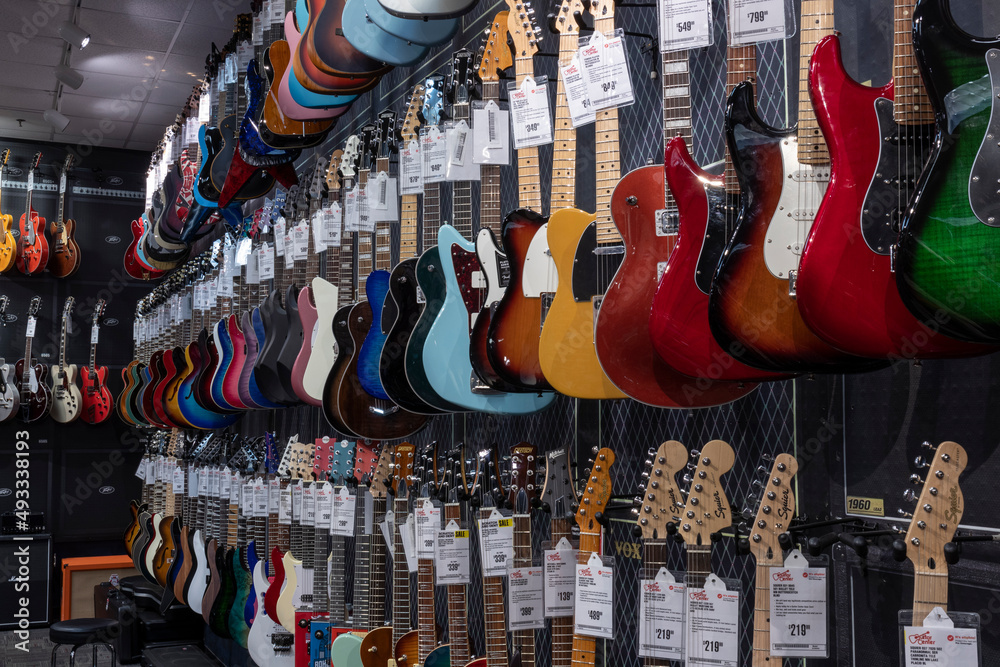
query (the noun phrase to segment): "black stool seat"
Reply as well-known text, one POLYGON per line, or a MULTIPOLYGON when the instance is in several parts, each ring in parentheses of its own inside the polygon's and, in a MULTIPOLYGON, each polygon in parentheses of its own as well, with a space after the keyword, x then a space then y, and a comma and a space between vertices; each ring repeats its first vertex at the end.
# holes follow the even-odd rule
POLYGON ((57 622, 51 625, 49 631, 49 639, 56 644, 68 644, 76 646, 94 643, 110 643, 119 632, 119 623, 113 619, 85 618, 57 622))

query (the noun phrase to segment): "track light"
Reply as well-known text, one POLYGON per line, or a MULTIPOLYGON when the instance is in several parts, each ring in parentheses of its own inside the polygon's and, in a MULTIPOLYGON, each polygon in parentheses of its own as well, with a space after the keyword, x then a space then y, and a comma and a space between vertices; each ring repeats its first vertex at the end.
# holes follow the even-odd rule
POLYGON ((69 118, 54 109, 49 109, 43 112, 43 119, 58 132, 64 131, 70 122, 69 118))
POLYGON ((55 76, 57 80, 74 89, 79 89, 84 81, 84 76, 76 70, 68 66, 60 64, 55 67, 55 76))
POLYGON ((61 22, 57 29, 59 36, 71 45, 81 49, 85 48, 89 44, 91 37, 88 33, 78 26, 68 21, 61 22))

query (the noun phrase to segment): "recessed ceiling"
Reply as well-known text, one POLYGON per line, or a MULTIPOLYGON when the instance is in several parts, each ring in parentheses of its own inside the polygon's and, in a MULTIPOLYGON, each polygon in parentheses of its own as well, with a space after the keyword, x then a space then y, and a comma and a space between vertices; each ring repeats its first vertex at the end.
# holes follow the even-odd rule
POLYGON ((249 11, 250 0, 82 0, 40 3, 0 0, 0 25, 5 27, 0 49, 0 138, 5 137, 145 150, 152 150, 203 76, 205 59, 213 41, 220 47, 231 38, 237 13, 249 11), (91 35, 91 43, 83 50, 72 48, 56 34, 61 21, 73 21, 91 35), (79 71, 86 79, 78 90, 61 85, 52 70, 62 62, 79 71), (43 111, 54 108, 71 120, 64 133, 57 132, 42 119, 43 111))

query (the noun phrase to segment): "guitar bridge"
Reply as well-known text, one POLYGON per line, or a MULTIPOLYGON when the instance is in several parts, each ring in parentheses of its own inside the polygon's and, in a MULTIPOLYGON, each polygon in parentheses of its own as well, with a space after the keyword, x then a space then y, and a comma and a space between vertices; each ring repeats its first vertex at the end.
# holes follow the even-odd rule
POLYGON ((541 325, 543 326, 554 299, 555 293, 551 292, 543 292, 540 294, 541 308, 541 325))
POLYGON ((788 292, 789 296, 793 299, 797 297, 797 270, 790 270, 788 276, 788 292))

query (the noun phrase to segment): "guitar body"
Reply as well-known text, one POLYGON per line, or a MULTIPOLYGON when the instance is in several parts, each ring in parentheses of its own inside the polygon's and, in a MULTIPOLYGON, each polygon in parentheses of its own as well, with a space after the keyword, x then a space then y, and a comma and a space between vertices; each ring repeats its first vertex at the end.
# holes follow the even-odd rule
POLYGON ((277 291, 272 291, 260 308, 260 313, 265 331, 265 338, 254 367, 258 386, 268 399, 275 403, 288 404, 296 402, 294 394, 290 396, 285 392, 278 368, 278 358, 289 332, 289 324, 288 313, 281 304, 280 296, 277 291))
POLYGON ((423 664, 424 667, 451 667, 450 645, 446 644, 437 647, 429 654, 423 664))
POLYGON ((145 421, 152 426, 160 428, 166 428, 166 425, 159 421, 152 404, 152 392, 154 377, 154 362, 157 355, 163 353, 154 353, 150 359, 150 363, 141 369, 141 381, 136 393, 136 403, 145 421))
POLYGON ((208 579, 206 587, 201 600, 201 615, 207 624, 211 624, 211 614, 215 600, 221 588, 219 563, 220 565, 220 548, 217 540, 213 537, 206 544, 205 548, 208 573, 208 579))
MULTIPOLYGON (((235 115, 226 116, 220 123, 218 130, 218 145, 214 142, 209 146, 210 150, 217 148, 214 152, 203 159, 208 165, 208 173, 213 188, 221 194, 231 167, 238 142, 240 119, 235 115)), ((248 176, 233 199, 240 200, 246 200, 264 196, 274 186, 274 178, 267 172, 258 168, 253 174, 248 176)))
MULTIPOLYGON (((204 123, 199 130, 199 148, 202 159, 195 181, 193 192, 195 202, 205 211, 216 209, 221 191, 214 186, 211 176, 211 167, 215 154, 219 151, 221 142, 221 134, 217 127, 210 128, 204 123)), ((189 212, 189 224, 193 212, 189 212)))
POLYGON ((398 639, 394 647, 394 659, 397 665, 408 665, 417 663, 419 640, 417 630, 411 630, 398 639))
MULTIPOLYGON (((651 313, 648 304, 644 313, 632 311, 611 311, 616 317, 607 319, 608 331, 600 331, 606 320, 598 318, 598 353, 615 346, 615 337, 627 335, 624 327, 614 324, 629 321, 628 314, 646 314, 649 322, 648 330, 640 333, 650 342, 659 358, 669 366, 690 377, 718 380, 751 382, 782 379, 789 376, 756 369, 737 361, 718 344, 709 328, 709 297, 711 282, 728 240, 726 217, 739 208, 738 196, 726 193, 721 178, 701 170, 689 154, 682 138, 674 138, 668 142, 665 157, 665 177, 676 202, 678 214, 678 234, 665 237, 656 234, 655 224, 651 219, 648 229, 634 225, 628 227, 629 243, 638 255, 645 255, 640 264, 629 264, 629 275, 616 282, 621 291, 639 278, 634 269, 642 264, 650 275, 658 270, 658 262, 668 257, 653 298, 651 313), (669 238, 673 248, 657 258, 644 252, 643 244, 654 243, 654 238, 669 238)), ((623 349, 618 356, 609 357, 606 368, 613 368, 616 363, 626 363, 623 349)), ((626 201, 612 201, 626 208, 630 208, 626 201)), ((606 297, 602 309, 612 305, 606 297)))
POLYGON ((376 0, 363 0, 366 13, 372 22, 386 32, 397 37, 420 45, 433 46, 442 44, 452 39, 459 28, 459 19, 451 18, 424 20, 413 20, 392 15, 376 0))
POLYGON ((209 614, 209 625, 217 635, 227 638, 232 638, 229 628, 229 616, 235 601, 236 587, 235 577, 232 568, 232 561, 235 550, 219 548, 216 554, 216 568, 219 574, 219 588, 209 614))
POLYGON ((495 310, 489 328, 487 350, 490 362, 496 373, 507 383, 531 390, 551 389, 542 372, 538 348, 538 339, 541 328, 542 292, 551 283, 547 263, 543 261, 541 267, 526 264, 535 236, 544 227, 545 219, 533 211, 520 209, 505 217, 501 234, 504 249, 510 264, 510 282, 495 310))
POLYGON ((166 517, 159 513, 155 513, 152 518, 152 530, 150 539, 147 545, 143 548, 142 553, 143 566, 141 569, 143 572, 152 583, 158 583, 156 576, 154 564, 156 556, 164 542, 163 530, 166 517))
POLYGON ((478 315, 483 296, 477 293, 473 283, 473 274, 479 270, 475 246, 450 225, 443 225, 438 231, 438 252, 440 257, 448 257, 441 264, 446 283, 444 299, 423 345, 423 365, 426 376, 434 391, 445 400, 466 409, 499 414, 530 414, 548 407, 556 397, 552 392, 506 393, 488 389, 477 391, 472 389, 473 381, 479 381, 470 360, 471 330, 471 316, 478 315))
POLYGON ((168 383, 174 373, 172 348, 156 352, 151 359, 151 364, 153 371, 150 384, 144 390, 144 399, 154 412, 157 421, 169 428, 178 427, 172 420, 166 409, 165 392, 168 383))
POLYGON ((499 391, 515 392, 523 389, 504 382, 493 368, 488 355, 489 328, 496 305, 501 300, 509 282, 509 262, 497 242, 497 238, 491 229, 482 228, 476 238, 476 253, 486 288, 481 310, 475 319, 470 337, 470 355, 472 366, 480 380, 486 385, 499 391))
POLYGON ((324 384, 323 397, 323 407, 324 415, 329 424, 339 431, 346 434, 352 434, 352 431, 348 428, 340 411, 339 397, 341 390, 341 385, 348 381, 348 371, 351 361, 355 355, 355 344, 350 332, 348 324, 354 304, 343 307, 336 312, 333 323, 333 331, 339 353, 324 384))
POLYGON ((45 234, 45 220, 32 208, 30 212, 30 221, 25 219, 26 214, 21 215, 19 225, 18 250, 16 260, 16 266, 21 273, 31 276, 42 272, 46 267, 49 257, 49 246, 45 234), (33 233, 34 237, 34 243, 28 243, 28 236, 33 233))
POLYGON ((206 334, 204 330, 199 334, 200 341, 194 342, 185 347, 186 367, 191 368, 179 384, 176 397, 178 408, 185 421, 197 429, 212 430, 225 427, 233 424, 241 417, 242 413, 231 413, 225 414, 206 408, 198 398, 198 390, 199 380, 204 367, 203 360, 207 353, 205 342, 206 334))
POLYGON ((796 301, 789 293, 788 267, 797 268, 793 252, 795 245, 806 241, 802 224, 777 209, 792 210, 811 222, 810 204, 818 204, 826 183, 827 167, 798 163, 796 129, 778 130, 764 125, 754 107, 752 84, 745 82, 736 87, 729 99, 726 117, 726 133, 741 188, 741 204, 734 234, 724 254, 713 281, 709 309, 711 330, 721 346, 745 364, 767 370, 783 372, 853 372, 873 369, 882 364, 842 353, 815 335, 803 321, 796 301))
POLYGON ((1000 39, 985 39, 968 35, 954 22, 949 3, 938 0, 921 0, 914 13, 914 44, 917 58, 937 120, 937 132, 928 163, 922 174, 902 224, 896 268, 896 282, 903 301, 918 318, 937 327, 945 334, 970 342, 995 343, 1000 341, 1000 268, 994 258, 1000 245, 1000 200, 996 193, 1000 170, 997 134, 1000 129, 1000 102, 995 95, 1000 79, 1000 39))
POLYGON ((147 511, 140 515, 140 519, 142 531, 132 548, 131 556, 134 565, 143 577, 153 583, 154 580, 146 567, 145 558, 146 549, 155 536, 154 525, 154 519, 158 519, 158 515, 155 515, 147 510, 147 511))
POLYGON ((316 399, 309 395, 304 386, 304 377, 310 358, 315 347, 315 338, 317 331, 317 309, 313 303, 312 290, 311 286, 307 286, 299 291, 297 299, 298 312, 302 337, 302 342, 294 361, 291 372, 291 383, 295 394, 303 403, 318 406, 322 404, 321 397, 316 399))
POLYGON ((299 286, 292 285, 287 288, 284 302, 286 309, 286 335, 281 344, 277 359, 277 373, 284 392, 292 398, 293 403, 300 402, 292 384, 292 374, 296 358, 303 347, 304 333, 302 323, 299 315, 298 304, 299 286))
POLYGON ((368 632, 362 640, 360 650, 362 667, 388 667, 394 660, 395 653, 393 644, 392 627, 384 626, 368 632))
POLYGON ((208 390, 213 403, 224 411, 232 411, 240 409, 239 405, 232 404, 227 401, 224 391, 224 379, 233 359, 234 347, 229 334, 228 319, 224 317, 213 325, 213 333, 214 349, 213 360, 217 359, 212 371, 210 382, 208 390))
POLYGON ((176 398, 176 392, 182 378, 182 374, 187 372, 186 359, 181 348, 175 348, 164 350, 162 358, 164 374, 153 393, 153 400, 165 416, 168 423, 182 428, 190 426, 182 417, 176 398))
POLYGON ((258 407, 251 402, 245 402, 240 391, 240 379, 246 359, 246 353, 247 347, 244 333, 239 324, 240 318, 232 313, 225 321, 230 343, 232 357, 222 379, 221 393, 226 402, 241 409, 254 409, 258 407))
POLYGON ((255 365, 260 353, 260 347, 266 336, 262 319, 259 308, 255 308, 248 313, 244 313, 243 320, 244 339, 247 347, 246 360, 240 375, 240 397, 248 396, 251 402, 263 408, 275 408, 281 406, 269 400, 260 389, 258 385, 255 365))
POLYGON ((343 28, 343 32, 349 43, 366 56, 395 66, 410 66, 424 58, 428 52, 428 47, 398 37, 384 30, 371 20, 367 12, 365 0, 345 0, 342 14, 340 18, 343 28))
POLYGON ((139 257, 140 240, 145 232, 143 218, 131 221, 131 230, 133 239, 126 252, 123 259, 123 266, 127 274, 131 277, 138 280, 149 280, 158 278, 164 276, 165 272, 154 269, 140 262, 139 257))
POLYGON ((276 619, 288 632, 294 635, 296 627, 295 616, 296 607, 301 593, 300 588, 300 574, 302 570, 302 562, 294 557, 290 551, 284 554, 281 560, 284 576, 284 582, 280 592, 274 604, 276 619))
MULTIPOLYGON (((82 401, 83 407, 81 417, 83 421, 89 424, 99 424, 106 420, 111 412, 112 397, 106 383, 108 369, 104 365, 93 370, 88 366, 81 368, 82 401)), ((2 409, 4 397, 0 395, 0 421, 3 421, 3 413, 2 409)), ((0 366, 0 372, 4 372, 2 366, 0 366)))
POLYGON ((24 369, 24 360, 20 359, 15 366, 15 383, 20 396, 19 416, 26 423, 37 421, 48 414, 52 403, 51 391, 46 382, 48 372, 45 366, 41 364, 37 364, 33 367, 32 372, 36 380, 37 388, 33 391, 28 387, 21 387, 24 369))
POLYGON ((385 400, 390 400, 381 383, 379 370, 383 346, 387 337, 382 325, 382 315, 385 299, 389 291, 390 273, 384 270, 377 270, 370 273, 365 284, 365 290, 371 312, 371 326, 364 338, 358 353, 358 375, 362 389, 373 397, 385 400))
POLYGON ((304 0, 297 4, 296 12, 288 12, 285 23, 285 35, 291 55, 291 67, 282 78, 278 92, 278 98, 281 111, 293 119, 303 121, 334 118, 346 112, 350 104, 359 94, 376 86, 380 76, 363 76, 355 77, 330 74, 319 68, 309 57, 296 24, 300 4, 305 21, 300 20, 299 25, 305 25, 309 22, 304 0))
POLYGON ((313 336, 311 348, 301 381, 304 394, 303 400, 311 405, 322 405, 324 386, 338 355, 338 347, 334 332, 334 318, 337 312, 338 288, 322 278, 317 277, 312 280, 310 294, 315 305, 315 322, 313 326, 313 336))
POLYGON ((5 273, 14 267, 17 248, 17 242, 12 233, 13 223, 13 217, 8 214, 0 214, 0 273, 5 273))
POLYGON ((3 362, 0 366, 0 374, 5 385, 2 391, 0 391, 0 423, 8 421, 14 418, 19 409, 20 403, 20 398, 19 393, 16 388, 16 384, 11 373, 11 367, 3 362))
POLYGON ((81 255, 79 246, 75 238, 75 220, 69 218, 64 222, 62 235, 59 234, 59 226, 55 223, 51 223, 50 230, 53 241, 53 246, 47 265, 49 271, 55 278, 63 278, 71 276, 79 269, 81 262, 81 255))
POLYGON ((129 509, 132 518, 123 535, 123 541, 127 552, 131 554, 132 548, 137 538, 141 532, 141 524, 139 520, 139 516, 146 508, 145 504, 140 505, 137 500, 130 500, 129 509))
POLYGON ((362 635, 358 633, 351 632, 338 635, 333 641, 330 649, 331 659, 331 664, 340 667, 359 667, 363 665, 361 654, 361 647, 363 642, 362 635))
POLYGON ((53 379, 52 401, 49 414, 57 423, 69 423, 75 420, 80 416, 83 404, 81 392, 75 383, 77 368, 75 364, 66 366, 62 372, 57 364, 52 367, 53 379))
POLYGON ((173 591, 175 583, 183 565, 183 556, 182 541, 187 533, 183 533, 182 521, 181 517, 175 517, 171 523, 170 530, 171 538, 173 546, 173 554, 172 561, 169 567, 164 588, 168 588, 173 591))
POLYGON ((197 614, 202 614, 203 610, 202 604, 208 584, 208 578, 210 573, 206 546, 200 530, 196 530, 191 537, 193 555, 192 556, 192 564, 184 591, 188 607, 197 614))
POLYGON ((302 121, 295 120, 285 114, 279 104, 279 90, 282 79, 287 76, 291 63, 290 44, 284 40, 276 40, 265 52, 263 60, 264 75, 269 83, 268 91, 265 97, 258 129, 261 139, 269 145, 279 148, 313 146, 322 141, 333 124, 332 120, 323 119, 302 121))
POLYGON ((601 283, 608 284, 618 267, 611 258, 618 255, 598 256, 593 252, 597 245, 596 217, 578 209, 568 208, 553 212, 547 226, 547 243, 560 280, 544 320, 539 341, 539 362, 544 378, 558 391, 569 396, 588 399, 618 399, 627 397, 610 380, 601 367, 593 341, 596 317, 604 292, 601 283))
POLYGON ((228 614, 227 623, 230 636, 243 648, 247 648, 248 640, 249 626, 245 618, 245 608, 252 592, 252 576, 243 560, 244 548, 239 547, 232 550, 229 564, 229 568, 232 573, 235 589, 232 603, 228 614))
POLYGON ((195 560, 192 538, 193 538, 193 532, 188 525, 184 525, 180 531, 180 556, 181 562, 175 573, 172 588, 174 595, 178 601, 189 606, 186 594, 186 586, 191 574, 195 560))
POLYGON ((174 539, 174 524, 179 520, 173 516, 167 516, 161 523, 158 529, 161 537, 161 541, 152 559, 151 570, 158 584, 163 587, 167 586, 168 575, 174 561, 176 550, 174 539))
POLYGON ((261 560, 255 566, 253 574, 253 584, 257 597, 256 607, 257 611, 247 637, 247 649, 256 664, 278 667, 293 667, 294 663, 292 636, 273 620, 273 616, 267 611, 264 598, 276 584, 273 582, 269 583, 265 571, 265 561, 261 560))
POLYGON ((365 55, 354 48, 344 36, 341 21, 346 0, 311 0, 308 5, 309 12, 307 25, 301 34, 303 54, 324 73, 340 77, 349 77, 353 76, 368 78, 384 74, 390 67, 365 55))

